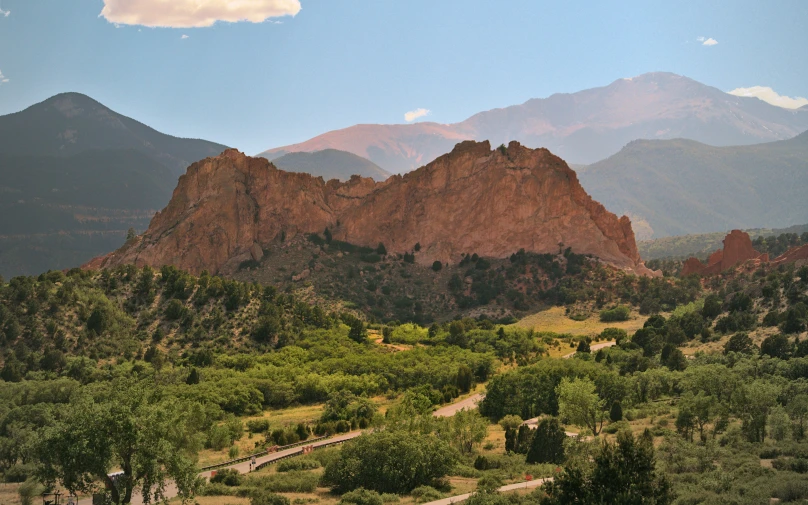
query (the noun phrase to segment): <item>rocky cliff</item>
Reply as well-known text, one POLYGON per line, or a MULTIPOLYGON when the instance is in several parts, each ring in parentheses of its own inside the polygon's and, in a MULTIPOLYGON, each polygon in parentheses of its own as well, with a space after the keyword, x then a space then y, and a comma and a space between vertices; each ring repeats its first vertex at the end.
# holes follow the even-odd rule
POLYGON ((740 265, 746 265, 752 267, 756 267, 762 264, 770 264, 774 266, 782 264, 795 264, 799 266, 808 263, 808 244, 792 248, 781 255, 771 260, 768 254, 761 254, 753 248, 752 241, 747 233, 739 230, 733 230, 725 237, 723 249, 717 250, 710 255, 706 265, 693 256, 684 263, 681 274, 683 277, 694 274, 706 276, 718 274, 740 265))
POLYGON ((328 181, 305 174, 280 171, 263 158, 250 158, 233 149, 191 165, 181 178, 168 206, 154 217, 147 231, 121 249, 91 262, 88 267, 105 267, 128 263, 156 265, 172 264, 188 271, 233 272, 243 260, 259 259, 270 243, 300 234, 321 233, 328 227, 334 239, 371 247, 384 243, 389 253, 405 253, 420 243, 419 262, 458 262, 464 252, 502 259, 520 249, 543 253, 571 247, 574 252, 592 255, 613 266, 642 274, 653 274, 641 263, 629 218, 618 218, 586 194, 568 164, 545 149, 528 149, 513 141, 505 148, 491 150, 490 143, 468 141, 458 144, 452 152, 415 171, 379 183, 355 176, 347 182, 328 181))

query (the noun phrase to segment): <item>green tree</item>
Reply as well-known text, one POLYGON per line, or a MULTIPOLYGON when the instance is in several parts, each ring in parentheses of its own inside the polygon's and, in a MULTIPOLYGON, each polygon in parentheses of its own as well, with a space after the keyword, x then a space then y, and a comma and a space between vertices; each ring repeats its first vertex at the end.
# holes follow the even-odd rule
POLYGON ((451 345, 455 345, 459 347, 464 348, 468 347, 468 338, 466 334, 464 324, 460 321, 453 321, 449 327, 449 335, 445 341, 451 345))
POLYGON ((442 270, 443 266, 441 261, 435 260, 432 265, 432 270, 436 272, 438 272, 442 270))
POLYGON ((767 336, 762 342, 760 349, 761 354, 784 360, 790 358, 793 348, 793 347, 787 336, 780 334, 767 336))
POLYGON ((567 437, 565 432, 556 418, 551 417, 542 419, 533 435, 532 441, 526 457, 526 463, 531 464, 543 463, 562 464, 564 461, 564 443, 567 437))
POLYGON ((431 484, 435 479, 443 477, 450 471, 456 462, 457 454, 446 442, 433 435, 425 435, 414 437, 411 433, 400 430, 387 430, 380 432, 361 436, 345 444, 337 457, 327 464, 321 481, 341 493, 346 492, 362 487, 382 493, 408 493, 419 486, 431 484))
POLYGON ((35 453, 40 463, 37 471, 39 479, 50 485, 58 483, 71 492, 91 493, 96 490, 99 482, 109 493, 114 504, 130 504, 134 488, 140 488, 145 503, 162 500, 169 480, 174 480, 180 497, 189 498, 196 488, 196 459, 197 443, 192 430, 194 420, 190 419, 189 408, 173 398, 164 398, 145 384, 118 380, 110 384, 109 390, 95 396, 86 391, 74 397, 55 423, 42 430, 36 444, 35 453), (118 467, 124 473, 114 483, 108 474, 118 467))
POLYGON ((455 384, 462 393, 466 393, 470 391, 474 385, 474 376, 472 371, 469 367, 465 365, 461 365, 458 370, 455 381, 455 384))
POLYGON ((449 433, 456 448, 463 454, 470 454, 473 450, 474 446, 480 444, 485 438, 487 434, 488 421, 480 415, 478 410, 469 410, 465 409, 458 412, 448 420, 449 426, 449 433))
POLYGON ((506 415, 499 421, 499 425, 505 430, 503 431, 516 430, 523 424, 523 420, 520 416, 516 415, 506 415))
POLYGON ((621 403, 618 401, 612 403, 612 406, 610 410, 609 417, 612 422, 617 422, 623 420, 623 412, 621 403))
POLYGON ((186 384, 191 385, 199 384, 200 380, 200 376, 199 373, 196 368, 192 367, 186 380, 186 384))
POLYGON ((581 339, 578 344, 576 351, 578 353, 591 353, 591 348, 589 343, 587 339, 581 339))
POLYGON ((722 313, 722 302, 720 298, 714 294, 706 296, 703 307, 701 311, 702 316, 707 319, 713 319, 722 313))
POLYGON ((656 471, 652 436, 645 434, 636 440, 630 432, 620 432, 616 444, 604 442, 594 459, 594 469, 590 472, 578 467, 568 468, 555 480, 544 485, 545 495, 539 500, 542 505, 594 504, 609 505, 667 505, 673 502, 675 496, 669 481, 656 471))
POLYGON ((731 337, 724 346, 724 355, 733 352, 744 354, 753 354, 756 348, 748 333, 744 332, 738 332, 731 337))
POLYGON ((785 408, 780 405, 775 405, 771 410, 767 421, 769 434, 771 438, 778 442, 785 440, 789 436, 791 429, 791 421, 785 408))
POLYGON ((383 243, 380 242, 377 247, 376 249, 376 253, 381 256, 387 255, 387 251, 386 248, 383 243))
POLYGON ((805 436, 805 426, 806 418, 808 418, 808 395, 804 394, 799 394, 791 398, 787 406, 787 411, 790 417, 794 422, 793 433, 795 439, 802 440, 805 436))
POLYGON ((605 417, 605 402, 595 393, 595 384, 588 378, 575 379, 563 378, 556 389, 556 393, 558 397, 559 416, 578 426, 590 429, 595 437, 600 433, 605 417))
POLYGON ((365 326, 363 322, 357 318, 354 318, 350 323, 349 327, 349 331, 348 335, 350 339, 358 343, 363 343, 367 342, 368 334, 365 326))
POLYGON ((733 392, 732 402, 735 413, 742 421, 742 430, 748 441, 755 443, 761 442, 765 439, 767 421, 771 408, 777 403, 777 399, 780 393, 780 388, 768 382, 759 379, 751 383, 742 385, 733 392))

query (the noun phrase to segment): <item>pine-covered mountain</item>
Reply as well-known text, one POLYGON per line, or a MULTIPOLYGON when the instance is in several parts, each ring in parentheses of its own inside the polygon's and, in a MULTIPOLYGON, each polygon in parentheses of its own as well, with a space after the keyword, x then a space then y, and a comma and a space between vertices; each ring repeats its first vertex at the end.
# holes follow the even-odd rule
POLYGON ((391 174, 369 160, 349 152, 332 149, 326 149, 321 151, 311 152, 301 152, 289 153, 270 160, 279 169, 291 172, 307 173, 316 176, 322 176, 324 180, 337 179, 341 181, 347 181, 354 175, 371 178, 378 182, 386 180, 391 174))
POLYGON ((782 228, 808 222, 808 131, 788 140, 743 146, 715 147, 690 140, 639 140, 630 143, 614 156, 578 170, 580 181, 589 193, 613 212, 630 215, 641 238, 654 238, 748 228, 782 228))
POLYGON ((403 173, 430 162, 462 140, 490 140, 494 146, 514 139, 529 147, 545 147, 574 165, 593 163, 616 153, 629 142, 638 139, 662 139, 685 138, 716 146, 744 145, 788 139, 808 129, 808 107, 792 110, 781 108, 752 97, 738 97, 685 77, 669 73, 655 72, 628 79, 620 79, 606 86, 573 93, 559 93, 543 99, 532 99, 522 104, 479 113, 459 123, 443 124, 428 122, 393 125, 362 124, 326 133, 301 143, 270 149, 260 155, 271 159, 280 153, 317 151, 330 148, 348 151, 368 159, 390 172, 403 173))
POLYGON ((162 133, 111 110, 87 96, 75 92, 58 95, 17 113, 0 116, 0 275, 38 274, 49 269, 61 269, 77 266, 91 258, 120 246, 129 228, 145 229, 152 215, 169 201, 178 177, 188 165, 201 159, 219 154, 226 146, 202 140, 176 138, 162 133))

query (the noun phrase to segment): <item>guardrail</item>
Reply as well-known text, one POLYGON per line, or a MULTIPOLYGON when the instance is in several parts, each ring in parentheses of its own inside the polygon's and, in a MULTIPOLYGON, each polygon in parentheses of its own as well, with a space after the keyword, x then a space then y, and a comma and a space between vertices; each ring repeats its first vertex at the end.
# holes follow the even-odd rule
MULTIPOLYGON (((222 467, 229 466, 249 460, 254 457, 256 458, 265 456, 272 453, 265 450, 260 452, 248 455, 219 463, 218 463, 200 468, 200 471, 206 471, 222 467)), ((283 446, 279 446, 275 448, 275 451, 281 451, 300 446, 309 444, 327 438, 327 435, 310 439, 283 446)))
MULTIPOLYGON (((257 464, 253 470, 253 471, 257 471, 262 469, 270 465, 286 459, 298 456, 304 453, 302 447, 299 452, 295 452, 284 456, 257 464)), ((312 446, 312 450, 316 450, 344 443, 352 439, 344 439, 342 440, 337 440, 316 446, 312 446)), ((320 441, 322 439, 328 437, 320 437, 320 441)))

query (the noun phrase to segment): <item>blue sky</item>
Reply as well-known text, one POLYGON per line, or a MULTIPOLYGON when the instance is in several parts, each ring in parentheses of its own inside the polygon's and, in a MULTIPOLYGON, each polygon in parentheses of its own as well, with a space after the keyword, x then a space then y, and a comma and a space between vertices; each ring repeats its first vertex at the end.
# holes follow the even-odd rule
MULTIPOLYGON (((808 97, 808 1, 649 1, 597 2, 381 0, 252 0, 261 12, 248 13, 256 21, 273 12, 300 11, 294 16, 271 17, 263 22, 217 22, 209 27, 189 27, 229 16, 232 0, 207 0, 222 7, 205 21, 182 12, 162 13, 166 0, 0 0, 0 114, 15 112, 62 91, 86 93, 111 108, 169 134, 219 141, 250 153, 307 139, 323 132, 360 123, 405 123, 404 113, 422 108, 432 112, 419 119, 447 123, 459 121, 477 112, 559 92, 573 92, 651 71, 673 71, 726 91, 740 87, 769 86, 781 95, 808 97), (117 25, 99 15, 105 7, 116 7, 117 25), (153 28, 143 24, 172 24, 178 28, 153 28)), ((175 8, 193 4, 201 0, 172 0, 175 8)))

